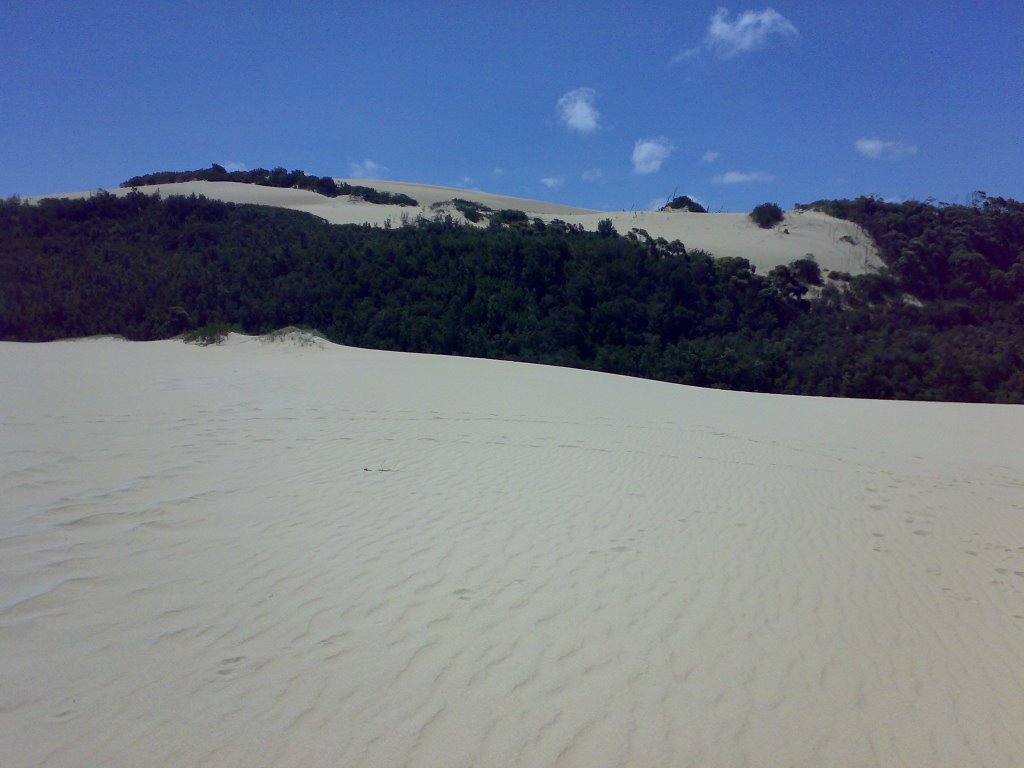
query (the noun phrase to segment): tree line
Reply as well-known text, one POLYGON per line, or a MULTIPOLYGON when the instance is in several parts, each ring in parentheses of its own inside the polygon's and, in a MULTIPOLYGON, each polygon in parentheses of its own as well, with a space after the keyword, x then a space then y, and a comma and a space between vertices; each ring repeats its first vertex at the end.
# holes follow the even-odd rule
POLYGON ((760 275, 746 259, 688 249, 678 241, 619 235, 610 224, 593 233, 560 221, 533 220, 521 211, 494 211, 487 227, 464 226, 443 213, 389 229, 358 225, 332 225, 304 212, 178 196, 164 198, 135 191, 121 197, 102 192, 84 200, 0 201, 0 335, 5 340, 33 341, 116 333, 131 339, 157 339, 217 326, 259 334, 292 325, 316 328, 330 340, 357 346, 548 363, 706 386, 767 392, 858 397, 1024 403, 1024 205, 992 197, 971 206, 895 205, 868 198, 814 204, 856 221, 874 236, 888 266, 875 274, 823 276, 813 259, 800 259, 760 275))

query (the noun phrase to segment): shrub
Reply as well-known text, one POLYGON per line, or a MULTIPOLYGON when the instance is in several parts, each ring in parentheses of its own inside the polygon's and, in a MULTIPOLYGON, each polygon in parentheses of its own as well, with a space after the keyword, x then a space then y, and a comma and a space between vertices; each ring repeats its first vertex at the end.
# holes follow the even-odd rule
POLYGON ((191 343, 201 346, 218 345, 224 342, 230 332, 240 330, 236 325, 232 325, 224 322, 215 322, 203 326, 183 334, 182 339, 185 343, 191 343))
POLYGON ((784 217, 783 212, 779 205, 772 203, 764 203, 755 207, 749 214, 752 220, 762 228, 769 228, 782 221, 784 217))
POLYGON ((690 198, 684 195, 675 197, 659 210, 665 211, 668 210, 683 210, 696 213, 707 213, 706 208, 690 198))
POLYGON ((521 224, 529 222, 529 218, 525 212, 519 210, 503 209, 494 212, 491 216, 490 221, 491 228, 499 228, 504 225, 521 224))
POLYGON ((804 258, 791 262, 790 269, 800 282, 812 285, 822 285, 821 268, 810 253, 804 258))
POLYGON ((455 208, 469 221, 475 223, 479 222, 486 216, 494 210, 489 207, 477 202, 470 201, 460 198, 454 198, 452 202, 455 208))

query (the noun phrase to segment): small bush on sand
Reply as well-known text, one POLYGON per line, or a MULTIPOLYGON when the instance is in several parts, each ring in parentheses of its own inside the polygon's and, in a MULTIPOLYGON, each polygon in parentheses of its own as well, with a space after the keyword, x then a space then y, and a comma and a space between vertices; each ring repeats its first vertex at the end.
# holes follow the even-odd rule
POLYGON ((208 324, 187 332, 183 334, 182 339, 185 343, 190 343, 202 346, 214 345, 218 345, 224 342, 229 333, 239 330, 237 326, 222 322, 218 322, 208 324))
POLYGON ((324 334, 313 328, 302 326, 287 326, 264 335, 259 338, 261 343, 275 343, 300 347, 314 347, 320 349, 325 349, 325 339, 324 334))
POLYGON ((454 198, 452 202, 455 208, 469 221, 475 223, 479 222, 493 211, 493 209, 483 204, 459 198, 454 198))
POLYGON ((659 210, 661 211, 680 210, 697 213, 707 213, 706 208, 689 197, 684 195, 675 197, 659 210))
POLYGON ((783 212, 779 205, 772 203, 764 203, 755 207, 749 214, 752 220, 762 228, 769 228, 783 220, 783 212))

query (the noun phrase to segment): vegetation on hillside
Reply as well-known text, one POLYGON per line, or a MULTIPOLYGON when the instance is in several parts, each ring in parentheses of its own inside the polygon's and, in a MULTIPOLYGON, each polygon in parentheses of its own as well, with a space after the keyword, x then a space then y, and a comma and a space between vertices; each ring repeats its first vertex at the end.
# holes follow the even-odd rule
POLYGON ((983 192, 976 192, 970 205, 957 206, 914 201, 888 203, 873 197, 861 197, 854 200, 828 200, 799 206, 855 222, 872 236, 889 271, 888 278, 905 291, 923 301, 953 302, 971 314, 981 311, 980 320, 986 320, 988 313, 983 311, 990 303, 1014 303, 1024 298, 1024 204, 998 197, 989 197, 983 192))
POLYGON ((417 206, 418 202, 410 196, 400 193, 382 192, 370 187, 338 183, 332 177, 309 175, 300 170, 289 171, 282 167, 277 167, 271 170, 261 168, 243 171, 229 171, 216 163, 211 168, 178 172, 170 171, 153 173, 134 177, 120 184, 121 188, 132 188, 141 186, 199 181, 249 183, 263 186, 309 190, 328 197, 347 196, 357 197, 371 203, 405 206, 417 206))
POLYGON ((686 195, 675 197, 671 200, 659 210, 664 211, 679 210, 697 213, 707 213, 706 208, 686 195))
POLYGON ((105 333, 150 340, 191 332, 198 341, 214 340, 228 326, 259 334, 290 325, 318 328, 329 340, 360 346, 552 363, 706 386, 773 392, 862 397, 1024 402, 1024 205, 989 197, 972 206, 936 206, 919 203, 888 204, 871 198, 815 203, 813 207, 854 220, 874 236, 889 267, 875 273, 824 280, 814 259, 803 258, 760 275, 744 258, 711 255, 660 239, 619 236, 611 225, 591 233, 559 221, 545 223, 520 211, 494 211, 486 228, 470 227, 443 213, 390 229, 330 224, 310 215, 283 209, 218 202, 194 196, 161 198, 134 192, 120 198, 103 192, 85 200, 0 201, 0 337, 32 342, 105 333))
POLYGON ((467 200, 460 198, 453 198, 452 200, 435 203, 430 207, 433 211, 439 211, 450 205, 463 215, 470 222, 477 223, 490 216, 495 210, 481 203, 467 200))
POLYGON ((784 220, 784 214, 780 206, 775 203, 767 202, 756 206, 749 214, 750 218, 762 228, 769 228, 776 224, 784 220))

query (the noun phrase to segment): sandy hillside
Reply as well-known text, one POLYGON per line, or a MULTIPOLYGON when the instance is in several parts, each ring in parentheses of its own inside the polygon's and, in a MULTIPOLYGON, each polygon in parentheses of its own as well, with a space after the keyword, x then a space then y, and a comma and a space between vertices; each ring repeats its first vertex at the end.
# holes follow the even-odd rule
MULTIPOLYGON (((796 210, 787 212, 782 223, 768 230, 759 228, 746 213, 695 214, 678 211, 591 211, 518 198, 498 196, 469 190, 375 180, 347 179, 349 183, 366 185, 382 191, 407 194, 431 211, 433 207, 457 197, 479 203, 495 209, 521 210, 549 221, 556 218, 595 232, 601 219, 611 219, 619 234, 646 232, 651 237, 682 241, 688 248, 705 250, 717 256, 740 256, 749 260, 765 273, 778 264, 785 264, 812 254, 823 269, 861 274, 882 265, 870 236, 855 224, 817 212, 796 210)), ((391 213, 392 221, 399 221, 398 215, 391 213)), ((459 215, 451 207, 444 211, 459 215)))
MULTIPOLYGON (((871 238, 855 224, 812 211, 788 211, 784 222, 771 229, 761 229, 744 214, 697 214, 681 212, 642 211, 602 212, 520 198, 495 195, 463 189, 365 179, 343 180, 388 192, 407 194, 421 204, 417 207, 379 205, 348 197, 329 198, 311 191, 276 188, 230 182, 190 182, 139 187, 140 191, 151 193, 159 191, 162 195, 197 194, 224 201, 278 206, 311 213, 337 224, 363 224, 400 226, 404 221, 413 221, 418 216, 431 217, 441 213, 463 218, 448 202, 458 197, 497 209, 521 210, 547 221, 559 219, 595 232, 601 219, 611 219, 618 232, 624 236, 635 229, 644 231, 651 237, 682 241, 689 249, 701 249, 718 256, 734 256, 749 259, 762 274, 777 266, 812 254, 825 272, 832 270, 860 274, 882 265, 871 238)), ((61 194, 52 197, 83 197, 87 192, 61 194)), ((130 189, 110 189, 113 194, 126 195, 130 189)))
POLYGON ((357 186, 368 186, 383 192, 406 194, 427 208, 458 198, 478 203, 496 210, 520 210, 545 217, 563 217, 567 215, 577 215, 598 212, 589 209, 511 196, 493 194, 471 189, 382 180, 360 179, 336 179, 357 186))
POLYGON ((6 768, 93 766, 602 767, 634 766, 1020 768, 1024 754, 1024 407, 853 401, 730 393, 533 365, 358 350, 325 344, 233 338, 222 348, 112 340, 0 345, 0 762, 6 768))

